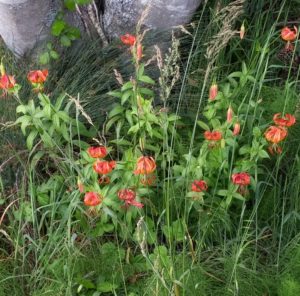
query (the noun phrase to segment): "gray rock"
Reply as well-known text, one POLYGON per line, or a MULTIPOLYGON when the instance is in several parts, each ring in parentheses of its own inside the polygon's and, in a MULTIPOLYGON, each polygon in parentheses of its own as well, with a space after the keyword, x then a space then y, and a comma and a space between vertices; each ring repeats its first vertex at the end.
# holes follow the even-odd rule
MULTIPOLYGON (((49 38, 51 25, 61 4, 61 0, 0 0, 0 34, 7 46, 18 56, 22 56, 38 46, 41 43, 49 38)), ((132 32, 142 12, 150 2, 151 5, 149 13, 144 24, 150 28, 166 29, 171 27, 189 22, 192 15, 200 4, 201 0, 104 0, 98 0, 98 4, 104 5, 104 13, 102 16, 103 27, 106 35, 111 38, 119 36, 127 32, 132 32)), ((75 24, 83 28, 78 19, 72 15, 68 17, 73 19, 75 24)))
POLYGON ((38 41, 46 39, 49 35, 51 25, 55 17, 57 9, 56 0, 0 0, 0 34, 6 44, 17 56, 21 56, 35 47, 38 41))
POLYGON ((105 12, 103 17, 104 31, 111 37, 115 37, 123 34, 127 32, 132 32, 143 11, 149 5, 150 5, 148 17, 145 20, 144 24, 149 28, 162 29, 167 29, 171 27, 188 23, 201 2, 201 0, 123 0, 105 0, 105 12))

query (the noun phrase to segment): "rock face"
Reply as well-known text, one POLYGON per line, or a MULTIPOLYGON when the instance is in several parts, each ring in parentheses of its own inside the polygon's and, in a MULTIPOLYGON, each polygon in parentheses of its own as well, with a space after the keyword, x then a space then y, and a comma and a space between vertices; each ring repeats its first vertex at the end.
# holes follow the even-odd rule
MULTIPOLYGON (((112 38, 133 30, 143 10, 150 4, 150 10, 147 18, 145 21, 145 25, 151 28, 159 28, 163 29, 188 22, 202 0, 99 0, 96 1, 101 9, 104 7, 102 18, 103 25, 106 35, 112 38)), ((18 56, 22 56, 35 47, 38 43, 47 39, 50 34, 50 28, 58 10, 62 0, 0 0, 0 34, 7 46, 18 56)))
POLYGON ((110 37, 117 36, 134 30, 135 25, 140 17, 143 11, 149 4, 149 14, 145 21, 145 25, 151 28, 167 29, 173 26, 180 25, 189 22, 193 14, 196 10, 201 2, 201 0, 105 0, 105 8, 103 18, 104 29, 110 37))
POLYGON ((0 34, 6 44, 17 56, 21 56, 32 49, 39 41, 47 38, 49 34, 49 29, 55 17, 57 9, 57 5, 55 0, 0 0, 0 34))

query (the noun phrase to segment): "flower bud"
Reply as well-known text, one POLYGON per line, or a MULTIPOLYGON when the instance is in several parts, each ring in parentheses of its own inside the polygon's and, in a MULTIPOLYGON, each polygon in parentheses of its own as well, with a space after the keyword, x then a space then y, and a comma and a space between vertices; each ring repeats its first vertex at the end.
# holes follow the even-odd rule
POLYGON ((234 126, 233 135, 235 136, 239 135, 240 131, 240 124, 238 123, 237 122, 234 126))
POLYGON ((138 43, 137 48, 137 52, 136 53, 138 62, 140 59, 141 61, 141 59, 143 55, 143 51, 142 44, 138 43))
POLYGON ((229 124, 232 120, 233 116, 233 111, 231 107, 232 106, 230 106, 227 111, 227 121, 229 124))
POLYGON ((215 83, 213 83, 210 88, 209 93, 209 99, 211 100, 215 100, 216 97, 218 93, 218 85, 215 83))
POLYGON ((241 41, 244 37, 245 35, 245 27, 244 22, 243 22, 240 28, 240 33, 239 31, 240 37, 241 41))

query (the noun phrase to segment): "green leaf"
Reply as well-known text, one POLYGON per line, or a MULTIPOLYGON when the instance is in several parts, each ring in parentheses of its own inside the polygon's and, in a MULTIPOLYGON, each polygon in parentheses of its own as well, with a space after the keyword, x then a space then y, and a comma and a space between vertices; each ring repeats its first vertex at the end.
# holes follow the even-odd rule
POLYGON ((231 84, 227 83, 223 86, 222 91, 225 97, 228 97, 230 94, 230 85, 231 84))
POLYGON ((110 142, 117 144, 115 145, 126 146, 132 146, 132 143, 127 140, 123 139, 115 139, 117 140, 113 140, 110 142))
POLYGON ((241 72, 235 72, 231 73, 228 77, 229 78, 239 78, 244 74, 241 72))
POLYGON ((75 4, 77 4, 73 1, 75 0, 64 0, 64 4, 67 9, 73 11, 74 11, 76 7, 75 4))
POLYGON ((53 46, 51 42, 48 42, 46 46, 48 50, 52 50, 53 46))
POLYGON ((23 202, 23 203, 20 210, 21 210, 23 216, 25 220, 25 221, 30 222, 34 221, 33 220, 33 218, 32 214, 33 216, 32 205, 31 206, 30 202, 23 202))
POLYGON ((210 123, 211 123, 213 129, 217 129, 221 126, 221 122, 216 118, 212 118, 210 123))
POLYGON ((49 104, 50 106, 51 102, 48 96, 44 94, 40 93, 39 92, 38 96, 41 102, 41 103, 43 106, 49 104))
POLYGON ((204 116, 209 120, 210 120, 214 117, 216 112, 214 108, 209 108, 208 110, 204 112, 204 116))
POLYGON ((170 228, 168 226, 164 226, 163 228, 163 232, 166 237, 169 238, 174 239, 177 241, 183 241, 185 236, 185 233, 183 223, 181 220, 177 220, 173 222, 170 228))
POLYGON ((16 120, 16 124, 21 124, 21 130, 24 135, 26 135, 26 130, 27 126, 31 125, 32 124, 32 120, 31 116, 27 115, 24 115, 20 117, 16 120))
POLYGON ((239 154, 242 155, 249 153, 250 153, 251 149, 249 146, 242 146, 239 150, 239 154))
POLYGON ((172 115, 168 116, 168 121, 171 122, 176 121, 181 119, 180 116, 174 115, 176 114, 170 114, 172 115))
POLYGON ((154 249, 154 253, 150 255, 150 259, 151 258, 153 262, 158 260, 160 264, 162 267, 167 269, 168 270, 170 269, 171 261, 169 256, 168 255, 168 251, 166 247, 164 246, 158 246, 154 249))
POLYGON ((136 134, 139 130, 142 124, 140 124, 145 122, 141 121, 142 122, 138 123, 130 128, 128 131, 128 134, 136 134))
POLYGON ((36 112, 35 111, 35 104, 33 100, 29 100, 28 104, 27 107, 28 105, 28 110, 32 113, 36 112))
POLYGON ((55 103, 54 107, 58 112, 61 107, 65 97, 65 95, 60 95, 57 99, 55 103))
POLYGON ((130 126, 134 125, 133 124, 133 121, 131 111, 130 110, 126 110, 125 116, 130 126))
POLYGON ((55 61, 56 60, 59 58, 59 55, 56 51, 52 50, 50 52, 51 59, 52 57, 55 61))
POLYGON ((152 132, 154 137, 155 137, 162 140, 164 139, 164 136, 160 133, 161 132, 156 129, 153 129, 152 132))
POLYGON ((81 36, 80 30, 78 28, 74 27, 69 27, 67 32, 66 33, 67 36, 73 41, 80 38, 81 36))
POLYGON ((36 152, 30 162, 30 168, 32 169, 36 168, 35 167, 45 154, 45 152, 43 151, 38 151, 37 154, 36 152))
POLYGON ((30 150, 32 149, 34 140, 38 134, 38 131, 36 130, 32 130, 29 134, 26 140, 26 144, 29 151, 30 150))
POLYGON ((50 119, 52 114, 51 106, 52 105, 49 104, 45 105, 45 106, 43 110, 44 116, 49 119, 50 119))
POLYGON ((147 113, 149 114, 146 114, 146 117, 148 121, 154 123, 158 124, 158 122, 159 122, 157 117, 155 117, 157 116, 151 113, 147 113))
POLYGON ((61 125, 60 130, 63 137, 66 141, 70 141, 70 138, 67 127, 65 123, 64 123, 62 124, 61 125))
POLYGON ((147 88, 139 88, 140 93, 147 95, 151 97, 155 96, 154 95, 154 92, 151 90, 147 88))
MULTIPOLYGON (((152 151, 156 153, 159 153, 160 150, 161 149, 153 145, 147 144, 147 143, 146 141, 145 148, 146 149, 152 151)), ((154 131, 153 129, 152 132, 154 131)))
POLYGON ((52 118, 54 126, 55 126, 55 129, 59 131, 60 129, 60 118, 58 114, 54 114, 52 118))
POLYGON ((106 132, 107 132, 111 129, 112 125, 118 121, 121 117, 119 116, 115 116, 112 118, 106 123, 105 128, 106 132))
POLYGON ((112 232, 114 229, 114 225, 112 224, 103 224, 103 228, 105 232, 112 232))
POLYGON ((145 68, 144 64, 141 64, 138 70, 138 76, 137 74, 138 79, 143 76, 144 72, 144 68, 145 68))
POLYGON ((65 29, 66 25, 65 21, 58 19, 54 21, 52 25, 51 31, 52 35, 56 36, 56 37, 60 36, 60 35, 64 29, 65 29))
POLYGON ((58 111, 56 114, 58 115, 60 119, 61 119, 65 122, 68 123, 72 120, 69 119, 71 119, 68 114, 64 111, 58 111))
POLYGON ((71 40, 67 35, 63 35, 60 39, 60 41, 61 45, 67 47, 71 46, 71 40))
POLYGON ((88 4, 92 2, 92 0, 75 0, 76 4, 80 5, 84 5, 88 4))
POLYGON ((43 142, 45 145, 46 146, 52 148, 54 146, 53 141, 52 139, 46 131, 42 134, 41 133, 41 138, 43 142))
POLYGON ((216 193, 220 196, 227 196, 228 194, 228 190, 220 190, 216 193))
POLYGON ((133 91, 132 90, 128 90, 124 92, 121 99, 121 103, 122 105, 133 95, 133 91))
POLYGON ((87 279, 79 278, 81 279, 78 279, 76 280, 78 284, 82 285, 84 288, 89 289, 94 289, 96 288, 95 284, 91 281, 87 279))
POLYGON ((120 98, 121 100, 122 96, 122 92, 113 91, 109 91, 111 92, 108 92, 108 95, 118 98, 120 98))
POLYGON ((253 130, 253 135, 258 138, 261 137, 261 132, 259 128, 260 127, 254 127, 253 130))
POLYGON ((242 62, 242 72, 245 76, 248 72, 248 70, 245 62, 242 62))
POLYGON ((236 192, 234 193, 232 193, 232 195, 233 197, 242 201, 245 201, 245 198, 240 194, 236 192))
POLYGON ((117 289, 118 286, 115 284, 108 282, 102 282, 97 285, 97 291, 106 293, 108 292, 112 292, 116 289, 117 289))
POLYGON ((40 64, 44 65, 49 63, 50 59, 50 56, 48 52, 44 52, 46 53, 41 54, 39 58, 39 60, 40 64))
POLYGON ((238 85, 237 81, 233 78, 232 77, 228 77, 229 82, 235 87, 239 86, 238 85))
POLYGON ((247 75, 247 79, 253 83, 257 82, 256 81, 256 79, 252 76, 251 75, 247 75))
POLYGON ((153 136, 152 131, 152 126, 151 125, 147 120, 146 125, 146 129, 149 134, 149 135, 152 139, 152 134, 153 136))
POLYGON ((16 109, 16 112, 19 113, 23 113, 23 114, 27 113, 27 106, 23 105, 19 105, 16 109))
POLYGON ((138 80, 146 83, 154 85, 155 83, 155 81, 151 78, 148 76, 145 75, 140 77, 139 76, 138 80))
POLYGON ((270 158, 269 154, 264 150, 260 150, 258 154, 260 158, 270 158))
POLYGON ((73 140, 72 143, 74 145, 80 148, 80 149, 85 150, 89 148, 90 146, 89 144, 81 140, 73 140))
POLYGON ((226 138, 225 141, 229 146, 234 147, 237 145, 236 141, 234 139, 230 138, 226 138))
POLYGON ((133 83, 130 81, 126 83, 122 86, 121 91, 123 92, 129 89, 132 89, 133 87, 133 83))
POLYGON ((210 129, 208 125, 202 121, 198 120, 200 121, 197 121, 197 124, 203 129, 209 131, 210 129))
POLYGON ((39 193, 37 196, 38 203, 40 206, 44 206, 48 205, 50 200, 49 196, 45 193, 39 193))
POLYGON ((110 118, 111 118, 119 114, 124 112, 125 108, 120 105, 116 105, 110 112, 108 116, 110 118))

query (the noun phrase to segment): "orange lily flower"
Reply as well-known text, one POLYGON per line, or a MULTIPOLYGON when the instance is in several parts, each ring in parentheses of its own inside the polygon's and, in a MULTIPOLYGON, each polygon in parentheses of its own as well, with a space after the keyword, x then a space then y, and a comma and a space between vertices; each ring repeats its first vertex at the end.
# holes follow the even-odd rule
POLYGON ((46 69, 42 70, 38 70, 30 71, 27 76, 28 79, 31 83, 36 84, 42 84, 46 81, 48 74, 48 70, 46 69))
POLYGON ((197 192, 207 191, 208 187, 206 181, 202 180, 194 180, 192 184, 191 189, 192 191, 197 192))
POLYGON ((129 34, 125 34, 125 35, 120 36, 120 38, 123 44, 130 46, 134 46, 136 42, 136 37, 133 35, 129 34))
POLYGON ((250 175, 246 172, 242 172, 240 173, 236 173, 232 175, 232 180, 233 184, 238 185, 246 186, 250 184, 250 175))
POLYGON ((120 191, 119 189, 118 195, 119 199, 124 201, 125 202, 125 206, 127 207, 131 205, 136 207, 141 208, 144 206, 142 203, 136 201, 136 194, 133 190, 129 189, 121 189, 120 191))
POLYGON ((5 74, 0 77, 0 89, 2 89, 6 91, 12 89, 16 84, 16 82, 14 76, 9 75, 5 74))
POLYGON ((109 173, 114 169, 116 165, 116 161, 102 161, 98 160, 94 163, 93 167, 94 171, 99 174, 105 175, 109 173))
POLYGON ((268 141, 276 144, 285 139, 288 133, 286 128, 285 128, 281 126, 270 126, 266 131, 264 135, 267 140, 268 141))
POLYGON ((102 201, 102 198, 98 193, 94 192, 87 192, 84 197, 84 204, 87 206, 95 206, 99 205, 102 201))
POLYGON ((296 26, 294 26, 293 29, 291 29, 288 27, 284 27, 281 31, 281 38, 285 41, 294 41, 297 37, 298 30, 296 26))
POLYGON ((282 117, 281 113, 276 113, 273 118, 274 123, 279 126, 288 127, 289 127, 295 124, 296 122, 296 120, 294 116, 290 114, 286 114, 283 116, 282 117))
POLYGON ((205 139, 209 141, 218 141, 222 139, 222 133, 218 131, 214 131, 210 132, 211 131, 205 131, 204 134, 205 139))
POLYGON ((89 147, 87 151, 89 155, 93 158, 104 158, 107 154, 107 148, 103 146, 98 146, 96 147, 89 147))
POLYGON ((151 157, 145 156, 141 156, 143 157, 138 158, 137 162, 136 169, 134 172, 134 174, 138 175, 139 174, 145 175, 150 174, 154 172, 156 168, 156 164, 155 160, 151 157))

